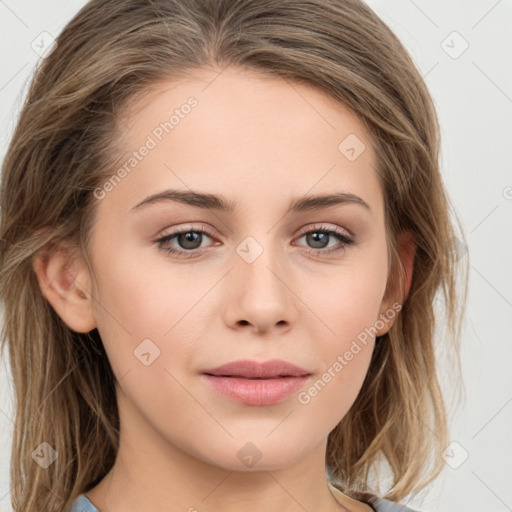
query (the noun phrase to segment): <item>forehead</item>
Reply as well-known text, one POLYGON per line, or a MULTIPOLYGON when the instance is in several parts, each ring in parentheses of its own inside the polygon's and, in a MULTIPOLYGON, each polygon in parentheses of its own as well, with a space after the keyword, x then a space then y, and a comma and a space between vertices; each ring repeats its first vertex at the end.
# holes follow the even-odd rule
POLYGON ((200 70, 178 80, 158 82, 124 108, 120 128, 125 163, 133 156, 128 175, 110 196, 122 196, 130 207, 145 195, 167 188, 193 189, 242 197, 246 202, 263 194, 280 201, 307 194, 327 193, 335 188, 364 196, 366 202, 380 203, 380 187, 375 169, 375 159, 370 136, 362 121, 340 102, 314 87, 240 68, 228 68, 224 70, 200 70), (133 154, 143 152, 144 156, 134 161, 133 154))

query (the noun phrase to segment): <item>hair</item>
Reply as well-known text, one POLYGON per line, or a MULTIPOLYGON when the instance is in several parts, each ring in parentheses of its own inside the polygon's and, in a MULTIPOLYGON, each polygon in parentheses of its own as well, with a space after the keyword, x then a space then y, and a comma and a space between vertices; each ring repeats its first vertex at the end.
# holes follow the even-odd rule
POLYGON ((383 189, 390 269, 389 287, 400 283, 405 271, 397 253, 397 235, 405 230, 411 233, 416 247, 411 288, 390 331, 377 339, 367 375, 353 406, 327 437, 326 469, 334 486, 356 498, 379 490, 372 482, 372 472, 386 467, 393 480, 383 497, 398 501, 428 485, 442 470, 441 453, 448 441, 447 411, 436 366, 436 328, 440 319, 434 307, 440 296, 449 337, 443 337, 442 347, 450 347, 457 355, 467 284, 457 286, 462 260, 456 248, 465 239, 444 187, 439 168, 439 127, 434 105, 422 78, 399 39, 366 4, 356 0, 94 0, 87 3, 63 29, 52 52, 38 63, 4 160, 1 188, 0 263, 0 297, 5 307, 1 348, 8 346, 15 396, 15 417, 10 472, 13 508, 17 511, 64 511, 78 495, 94 487, 113 466, 118 448, 119 425, 114 376, 97 329, 87 333, 76 333, 66 326, 42 294, 32 264, 36 253, 66 242, 87 259, 96 203, 93 192, 123 159, 120 128, 123 110, 157 83, 188 77, 195 70, 237 67, 315 87, 349 108, 367 127, 376 156, 378 176, 383 189), (46 469, 35 463, 31 453, 47 441, 59 455, 46 469))

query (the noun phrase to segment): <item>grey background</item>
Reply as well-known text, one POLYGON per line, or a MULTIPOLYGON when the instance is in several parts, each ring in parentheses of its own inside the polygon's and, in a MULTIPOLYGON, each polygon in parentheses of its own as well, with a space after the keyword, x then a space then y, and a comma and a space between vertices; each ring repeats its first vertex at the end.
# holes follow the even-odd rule
MULTIPOLYGON (((512 0, 472 1, 369 0, 369 4, 402 40, 424 77, 437 107, 442 131, 442 172, 451 198, 461 220, 467 237, 470 266, 468 304, 462 339, 462 357, 465 392, 458 407, 451 407, 452 441, 445 454, 446 469, 437 481, 407 505, 425 512, 498 512, 512 510, 512 371, 512 270, 512 171, 511 167, 512 115, 512 0)), ((0 133, 0 159, 4 156, 34 65, 40 57, 34 48, 46 46, 48 38, 43 32, 55 36, 85 2, 76 0, 28 1, 0 0, 0 120, 3 128, 0 133)), ((8 467, 13 423, 12 390, 6 361, 0 364, 0 511, 10 512, 8 467)), ((444 386, 448 394, 452 391, 449 375, 444 376, 444 386)))

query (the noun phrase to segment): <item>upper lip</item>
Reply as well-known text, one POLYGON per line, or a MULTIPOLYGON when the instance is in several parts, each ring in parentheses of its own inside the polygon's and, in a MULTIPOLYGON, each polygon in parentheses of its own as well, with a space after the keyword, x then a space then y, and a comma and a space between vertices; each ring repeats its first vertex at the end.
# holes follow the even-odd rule
POLYGON ((293 376, 295 377, 311 375, 309 371, 286 361, 277 359, 273 359, 261 362, 250 360, 240 360, 231 362, 212 369, 207 370, 201 373, 217 376, 242 377, 249 378, 269 378, 293 376))

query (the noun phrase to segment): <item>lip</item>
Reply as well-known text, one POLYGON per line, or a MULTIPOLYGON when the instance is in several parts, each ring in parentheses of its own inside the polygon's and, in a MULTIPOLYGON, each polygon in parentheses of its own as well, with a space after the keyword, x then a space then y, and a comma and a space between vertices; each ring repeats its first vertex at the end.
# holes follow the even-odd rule
POLYGON ((217 392, 243 404, 261 406, 279 403, 298 391, 302 388, 311 375, 307 370, 285 361, 277 359, 273 359, 261 362, 249 360, 241 360, 228 363, 215 368, 204 371, 201 375, 202 380, 210 386, 217 392))
POLYGON ((231 362, 220 366, 216 368, 204 371, 201 373, 217 376, 256 378, 291 377, 298 377, 311 374, 305 369, 283 360, 275 359, 260 362, 253 360, 249 360, 245 359, 231 362))

